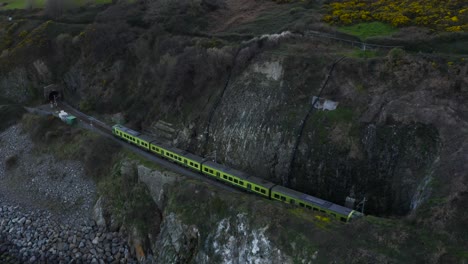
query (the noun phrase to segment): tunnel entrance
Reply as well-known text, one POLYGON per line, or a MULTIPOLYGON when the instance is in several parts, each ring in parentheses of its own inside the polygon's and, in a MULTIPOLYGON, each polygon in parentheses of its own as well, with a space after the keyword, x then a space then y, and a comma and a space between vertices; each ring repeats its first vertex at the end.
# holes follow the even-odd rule
POLYGON ((61 86, 54 84, 52 84, 45 87, 44 88, 44 100, 48 103, 54 103, 54 102, 63 100, 63 89, 61 86))
POLYGON ((57 91, 51 91, 49 94, 48 98, 49 102, 54 102, 55 100, 59 100, 60 96, 60 93, 57 91))

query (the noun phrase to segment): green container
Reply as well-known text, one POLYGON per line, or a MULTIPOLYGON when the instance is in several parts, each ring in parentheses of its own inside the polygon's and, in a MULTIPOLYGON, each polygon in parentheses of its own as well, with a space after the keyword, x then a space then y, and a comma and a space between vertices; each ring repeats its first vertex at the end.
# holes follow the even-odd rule
POLYGON ((76 123, 76 118, 77 117, 70 115, 66 117, 65 121, 68 125, 72 125, 76 123))

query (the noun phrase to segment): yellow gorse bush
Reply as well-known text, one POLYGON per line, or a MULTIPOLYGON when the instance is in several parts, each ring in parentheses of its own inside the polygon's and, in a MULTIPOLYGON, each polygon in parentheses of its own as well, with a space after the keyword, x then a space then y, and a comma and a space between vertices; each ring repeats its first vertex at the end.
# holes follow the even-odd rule
POLYGON ((379 21, 391 24, 396 27, 415 25, 422 26, 445 31, 468 31, 468 1, 464 0, 349 0, 330 2, 326 7, 328 8, 328 14, 324 16, 324 21, 333 24, 349 25, 350 24, 374 21, 379 21))

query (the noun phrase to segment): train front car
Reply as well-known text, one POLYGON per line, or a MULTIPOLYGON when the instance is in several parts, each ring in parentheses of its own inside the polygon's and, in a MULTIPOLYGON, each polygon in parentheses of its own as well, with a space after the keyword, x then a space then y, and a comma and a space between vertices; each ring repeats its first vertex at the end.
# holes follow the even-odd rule
POLYGON ((153 140, 152 138, 145 135, 143 135, 139 132, 135 131, 124 126, 120 125, 117 124, 112 127, 112 133, 118 137, 119 137, 142 148, 149 150, 149 143, 153 140))

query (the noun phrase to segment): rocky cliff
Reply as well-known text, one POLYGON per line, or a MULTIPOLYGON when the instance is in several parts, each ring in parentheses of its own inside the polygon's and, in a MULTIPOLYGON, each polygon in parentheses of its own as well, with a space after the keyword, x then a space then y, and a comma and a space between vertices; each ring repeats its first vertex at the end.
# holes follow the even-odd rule
MULTIPOLYGON (((366 212, 376 216, 410 218, 418 223, 435 224, 443 230, 449 230, 449 241, 467 242, 454 234, 467 215, 459 206, 466 200, 468 141, 468 110, 465 103, 468 93, 468 67, 462 54, 427 54, 401 49, 383 50, 362 56, 351 46, 325 38, 307 36, 307 30, 334 31, 316 20, 313 15, 319 16, 317 5, 308 3, 285 5, 245 2, 243 8, 228 0, 224 5, 207 5, 205 1, 177 9, 160 9, 156 2, 146 1, 128 5, 122 4, 86 10, 92 22, 78 23, 81 18, 76 14, 54 21, 46 21, 39 17, 2 22, 0 69, 0 88, 5 96, 17 102, 32 102, 38 98, 43 86, 53 83, 61 85, 68 102, 88 113, 101 115, 108 119, 117 114, 124 117, 128 126, 161 137, 176 146, 202 156, 215 156, 219 162, 300 191, 342 204, 347 196, 366 201, 366 212), (240 17, 231 10, 244 10, 251 6, 249 16, 240 17), (324 101, 334 105, 330 111, 319 107, 324 101), (320 96, 320 103, 312 106, 313 96, 320 96), (170 20, 166 14, 175 10, 179 13, 170 20)), ((260 257, 246 249, 271 238, 261 238, 269 230, 263 222, 247 223, 252 211, 235 210, 211 222, 212 226, 221 227, 237 234, 248 233, 246 240, 236 243, 209 231, 202 233, 203 225, 184 220, 175 212, 185 198, 168 200, 170 210, 159 207, 158 215, 162 214, 161 234, 182 236, 184 243, 158 240, 154 247, 163 247, 165 253, 155 254, 161 261, 171 259, 176 252, 193 252, 179 261, 202 262, 215 255, 218 262, 231 257, 240 262, 260 257)), ((275 246, 265 246, 278 262, 290 260, 294 253, 279 253, 275 246)), ((156 192, 155 203, 159 206, 160 193, 156 192)), ((305 259, 312 259, 314 252, 309 253, 305 259)))

